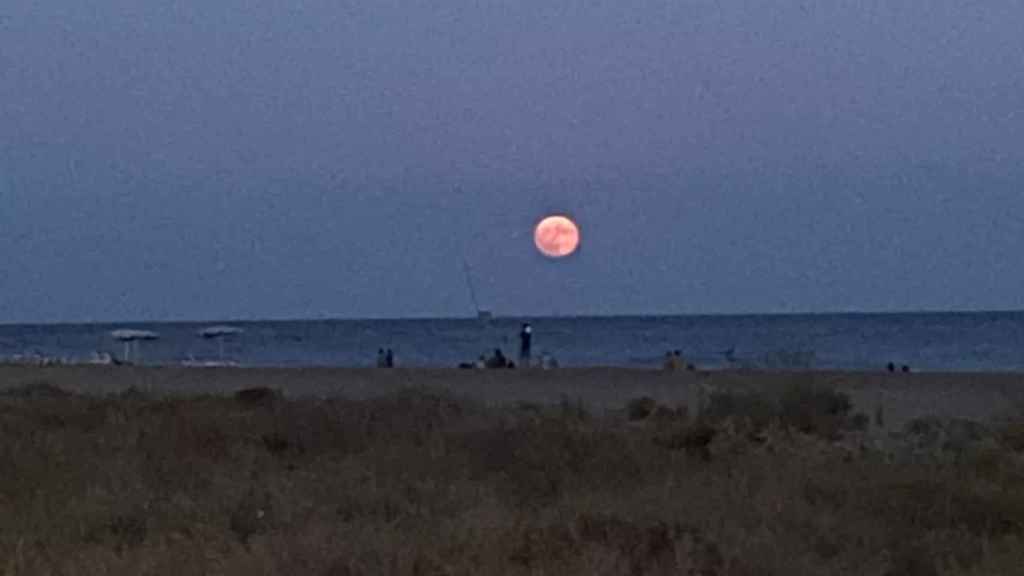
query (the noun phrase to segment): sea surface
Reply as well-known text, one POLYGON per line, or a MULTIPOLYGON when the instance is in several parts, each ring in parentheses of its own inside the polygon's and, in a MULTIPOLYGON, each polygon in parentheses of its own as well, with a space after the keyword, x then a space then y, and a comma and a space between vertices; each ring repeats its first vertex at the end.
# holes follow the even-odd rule
MULTIPOLYGON (((534 358, 547 353, 562 366, 659 366, 667 350, 680 350, 687 361, 706 368, 730 367, 883 370, 889 362, 918 371, 1024 371, 1024 312, 972 313, 772 315, 529 318, 534 330, 534 358)), ((46 358, 69 362, 88 361, 97 351, 143 364, 178 364, 194 361, 227 361, 250 366, 374 366, 379 348, 393 348, 398 366, 447 367, 471 361, 500 347, 510 358, 518 356, 518 334, 522 319, 501 317, 486 321, 474 319, 346 320, 243 322, 229 324, 243 329, 243 333, 218 339, 201 338, 197 332, 215 323, 161 323, 58 325, 0 325, 0 360, 46 358), (160 338, 127 346, 110 335, 112 331, 126 328, 156 332, 160 338)))

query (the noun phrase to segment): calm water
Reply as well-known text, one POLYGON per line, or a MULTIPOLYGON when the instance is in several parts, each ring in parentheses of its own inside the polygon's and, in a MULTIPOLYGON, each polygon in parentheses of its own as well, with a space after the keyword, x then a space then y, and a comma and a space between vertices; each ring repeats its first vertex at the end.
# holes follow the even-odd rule
MULTIPOLYGON (((547 351, 565 366, 597 365, 656 366, 667 349, 681 349, 687 359, 707 367, 731 366, 860 369, 878 369, 890 361, 920 370, 1024 371, 1024 312, 1013 312, 944 314, 624 317, 610 318, 534 318, 534 356, 547 351)), ((378 347, 394 348, 399 365, 453 366, 500 346, 510 356, 517 354, 520 320, 500 318, 485 323, 470 319, 246 322, 233 324, 246 330, 243 334, 224 339, 223 358, 247 365, 270 366, 322 365, 373 366, 378 347)), ((0 358, 29 354, 75 360, 85 359, 99 350, 121 357, 124 346, 109 335, 112 330, 125 327, 159 332, 159 340, 139 343, 140 361, 149 364, 176 364, 190 359, 215 361, 222 354, 218 341, 199 338, 196 331, 210 324, 176 323, 151 323, 127 325, 0 325, 0 358)))

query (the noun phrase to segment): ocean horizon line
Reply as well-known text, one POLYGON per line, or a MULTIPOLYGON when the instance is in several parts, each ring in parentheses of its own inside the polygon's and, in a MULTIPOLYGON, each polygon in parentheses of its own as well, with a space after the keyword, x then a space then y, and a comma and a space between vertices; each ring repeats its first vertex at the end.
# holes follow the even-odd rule
POLYGON ((0 320, 0 328, 17 327, 113 326, 176 325, 221 325, 313 323, 422 322, 451 321, 486 321, 589 320, 615 320, 687 318, 699 319, 718 318, 866 317, 969 315, 1024 315, 1024 309, 956 309, 950 310, 928 309, 907 310, 854 310, 787 312, 770 311, 766 312, 645 313, 581 314, 495 314, 486 320, 473 315, 434 316, 429 315, 393 316, 358 316, 282 317, 219 319, 108 320, 13 322, 0 320))

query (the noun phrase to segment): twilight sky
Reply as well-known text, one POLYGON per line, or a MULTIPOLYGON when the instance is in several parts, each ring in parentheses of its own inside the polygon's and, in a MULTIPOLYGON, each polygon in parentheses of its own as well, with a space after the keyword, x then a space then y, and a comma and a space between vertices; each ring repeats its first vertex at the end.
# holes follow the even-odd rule
POLYGON ((5 0, 0 7, 0 322, 421 316, 472 315, 461 259, 469 261, 482 303, 499 314, 605 314, 1024 308, 1024 4, 1016 0, 637 0, 502 1, 192 0, 5 0), (582 229, 583 249, 567 261, 546 261, 532 248, 531 226, 548 211, 572 213, 582 229))

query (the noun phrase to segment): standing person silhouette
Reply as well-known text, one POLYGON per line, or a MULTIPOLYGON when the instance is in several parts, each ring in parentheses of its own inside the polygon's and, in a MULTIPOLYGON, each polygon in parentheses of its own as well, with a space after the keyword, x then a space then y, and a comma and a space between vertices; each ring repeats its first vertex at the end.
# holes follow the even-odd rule
POLYGON ((520 332, 520 366, 529 367, 532 349, 532 326, 528 323, 524 323, 520 332))

